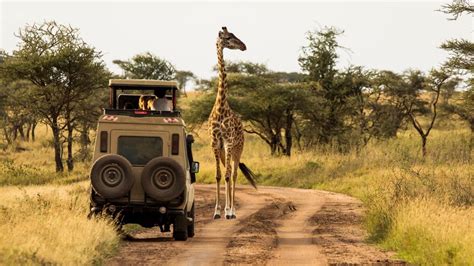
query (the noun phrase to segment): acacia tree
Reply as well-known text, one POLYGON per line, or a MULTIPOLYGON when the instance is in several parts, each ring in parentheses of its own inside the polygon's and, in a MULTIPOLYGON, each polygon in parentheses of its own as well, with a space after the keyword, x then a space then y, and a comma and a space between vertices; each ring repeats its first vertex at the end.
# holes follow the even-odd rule
POLYGON ((409 93, 403 96, 402 102, 406 112, 413 126, 420 136, 422 149, 422 156, 425 157, 427 153, 426 146, 428 137, 435 123, 438 114, 437 107, 443 84, 449 79, 450 75, 444 71, 436 70, 431 70, 429 77, 425 78, 422 73, 418 71, 414 72, 414 71, 407 73, 405 85, 409 93), (430 112, 428 127, 424 128, 417 117, 417 113, 425 113, 428 109, 430 112), (432 97, 429 102, 419 99, 419 93, 424 91, 430 93, 432 97))
POLYGON ((186 91, 186 84, 190 81, 195 79, 197 77, 190 71, 176 71, 175 75, 175 79, 176 79, 178 83, 179 91, 182 92, 184 96, 187 96, 186 91))
POLYGON ((345 123, 347 115, 350 111, 347 105, 350 98, 354 95, 351 86, 347 87, 347 73, 340 72, 336 68, 337 59, 338 59, 337 49, 341 48, 336 39, 344 32, 332 27, 326 27, 319 31, 307 33, 308 46, 303 47, 303 52, 298 61, 303 71, 307 74, 316 102, 314 102, 312 110, 308 109, 305 115, 310 122, 304 130, 309 140, 310 146, 314 141, 315 136, 317 142, 325 144, 335 140, 341 143, 344 134, 349 129, 345 123))
POLYGON ((3 129, 4 137, 7 143, 10 144, 19 138, 24 141, 34 140, 35 140, 35 129, 39 119, 37 115, 24 107, 26 105, 34 106, 36 100, 28 97, 25 98, 23 94, 25 88, 30 88, 32 84, 27 81, 18 81, 14 82, 1 82, 0 93, 2 100, 2 115, 4 124, 3 129), (22 100, 23 104, 18 104, 17 100, 22 100))
POLYGON ((122 60, 114 60, 113 63, 117 65, 124 70, 124 76, 128 78, 145 79, 172 80, 175 77, 176 71, 175 67, 171 63, 166 60, 159 57, 149 52, 144 53, 135 55, 130 59, 124 61, 122 60))
POLYGON ((282 154, 291 157, 294 137, 298 140, 298 136, 294 136, 294 132, 298 135, 297 127, 300 122, 301 112, 308 106, 306 102, 311 96, 307 87, 303 84, 273 83, 266 86, 257 88, 253 91, 249 91, 244 96, 239 97, 236 105, 243 119, 248 122, 245 131, 258 136, 269 146, 272 155, 282 154))
POLYGON ((369 99, 367 104, 370 111, 371 109, 370 121, 372 125, 370 129, 372 136, 379 138, 387 138, 396 137, 398 130, 403 126, 406 119, 406 113, 403 106, 403 100, 408 95, 410 97, 416 96, 409 93, 403 81, 403 76, 390 71, 383 70, 385 71, 377 71, 371 78, 369 91, 365 94, 369 99))
POLYGON ((27 97, 36 100, 33 106, 20 99, 16 102, 39 116, 52 129, 56 167, 56 171, 62 172, 64 168, 62 161, 62 146, 61 137, 63 130, 67 128, 68 156, 68 170, 73 170, 72 149, 72 131, 74 120, 72 113, 100 86, 104 85, 104 78, 107 74, 100 53, 83 41, 79 36, 78 29, 72 27, 59 24, 53 21, 48 21, 41 24, 34 24, 21 29, 17 36, 20 40, 17 50, 13 51, 12 56, 6 58, 0 69, 3 78, 8 81, 23 80, 29 81, 33 86, 21 88, 23 98, 27 97))
MULTIPOLYGON (((461 39, 455 39, 444 42, 440 47, 449 53, 449 57, 445 64, 445 66, 458 73, 459 75, 467 77, 466 85, 468 85, 468 89, 462 93, 462 101, 457 103, 446 103, 445 108, 450 112, 458 115, 462 119, 469 123, 471 131, 471 138, 470 147, 474 147, 474 80, 473 76, 474 72, 474 44, 471 40, 461 39)), ((470 1, 464 0, 459 0, 442 6, 442 11, 447 14, 452 16, 449 20, 455 20, 464 14, 472 15, 474 11, 474 7, 470 1)))
POLYGON ((90 144, 92 143, 90 137, 90 133, 93 128, 97 125, 97 119, 102 113, 103 108, 106 108, 108 101, 108 97, 109 97, 107 88, 103 87, 99 87, 96 92, 83 100, 81 105, 72 112, 72 117, 74 118, 73 125, 74 130, 79 133, 78 140, 80 147, 76 158, 83 162, 91 158, 90 144))

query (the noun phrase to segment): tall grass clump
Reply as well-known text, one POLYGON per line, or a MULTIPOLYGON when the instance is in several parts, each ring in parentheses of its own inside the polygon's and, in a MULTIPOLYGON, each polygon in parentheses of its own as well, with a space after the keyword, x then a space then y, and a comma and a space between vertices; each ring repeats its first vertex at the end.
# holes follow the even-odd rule
POLYGON ((50 182, 54 180, 55 176, 54 172, 52 173, 38 167, 22 164, 16 164, 10 159, 5 159, 0 161, 0 186, 11 185, 33 185, 44 184, 50 182))
POLYGON ((456 265, 471 265, 474 261, 474 252, 472 246, 474 242, 474 213, 472 208, 456 207, 441 203, 431 198, 427 199, 416 199, 410 202, 405 202, 393 215, 394 222, 383 244, 388 248, 398 250, 399 256, 415 264, 430 265, 443 265, 447 264, 456 265))
POLYGON ((55 264, 72 265, 99 264, 117 248, 119 240, 111 221, 104 219, 87 219, 88 203, 86 185, 82 185, 49 187, 32 187, 21 190, 4 188, 0 196, 0 238, 0 264, 14 265, 35 264, 55 264))

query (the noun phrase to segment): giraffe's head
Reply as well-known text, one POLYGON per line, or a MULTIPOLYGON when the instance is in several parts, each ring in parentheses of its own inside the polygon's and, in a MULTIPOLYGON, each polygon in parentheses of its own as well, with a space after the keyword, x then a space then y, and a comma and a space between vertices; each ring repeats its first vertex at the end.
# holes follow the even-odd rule
POLYGON ((246 45, 232 33, 228 32, 226 27, 222 27, 222 31, 219 31, 219 33, 218 37, 221 43, 223 48, 234 49, 240 49, 241 51, 245 51, 246 49, 246 45))

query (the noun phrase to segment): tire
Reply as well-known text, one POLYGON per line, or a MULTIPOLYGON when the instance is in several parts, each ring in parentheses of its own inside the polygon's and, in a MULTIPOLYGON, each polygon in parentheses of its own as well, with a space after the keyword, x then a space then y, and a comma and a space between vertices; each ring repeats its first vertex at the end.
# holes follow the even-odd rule
POLYGON ((187 217, 184 215, 178 215, 177 217, 176 215, 175 221, 173 227, 173 238, 177 241, 186 241, 188 237, 188 232, 187 217))
POLYGON ((131 189, 134 183, 132 171, 132 166, 126 158, 122 156, 114 154, 107 154, 97 159, 93 164, 90 175, 92 186, 95 192, 104 198, 111 199, 119 198, 127 195, 131 189))
POLYGON ((192 210, 188 213, 188 217, 192 219, 192 223, 187 226, 187 234, 190 238, 194 237, 195 233, 195 207, 194 202, 191 209, 192 210))
POLYGON ((147 195, 156 200, 164 202, 169 201, 179 196, 185 190, 185 173, 181 166, 174 160, 170 158, 161 157, 157 157, 148 162, 143 169, 141 177, 141 183, 143 188, 147 195))

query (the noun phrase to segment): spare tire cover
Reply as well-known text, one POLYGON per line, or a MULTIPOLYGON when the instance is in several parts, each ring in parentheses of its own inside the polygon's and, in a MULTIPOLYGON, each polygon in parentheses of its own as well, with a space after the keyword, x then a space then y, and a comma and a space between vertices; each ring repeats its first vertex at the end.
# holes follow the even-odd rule
POLYGON ((148 162, 143 169, 141 179, 142 186, 147 195, 158 201, 169 201, 179 196, 183 191, 185 187, 185 173, 181 166, 173 159, 164 157, 157 157, 148 162))
POLYGON ((91 170, 91 180, 92 186, 97 193, 104 198, 111 199, 122 197, 128 194, 134 183, 131 164, 125 157, 114 154, 107 154, 97 159, 94 163, 91 170))

